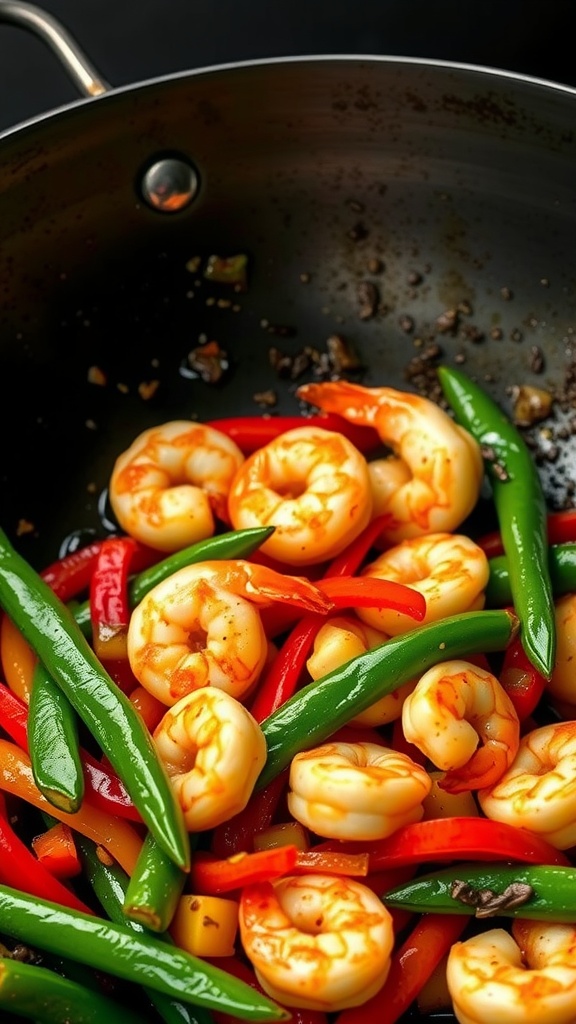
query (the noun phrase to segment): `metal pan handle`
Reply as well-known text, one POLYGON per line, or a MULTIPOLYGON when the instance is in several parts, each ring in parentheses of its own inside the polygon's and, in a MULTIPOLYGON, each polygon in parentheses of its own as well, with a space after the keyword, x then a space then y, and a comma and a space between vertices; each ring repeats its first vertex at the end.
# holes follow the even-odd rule
POLYGON ((18 0, 0 0, 0 22, 12 23, 34 33, 55 53, 74 84, 83 95, 90 97, 101 95, 111 89, 110 84, 101 76, 70 33, 57 19, 36 5, 18 0))

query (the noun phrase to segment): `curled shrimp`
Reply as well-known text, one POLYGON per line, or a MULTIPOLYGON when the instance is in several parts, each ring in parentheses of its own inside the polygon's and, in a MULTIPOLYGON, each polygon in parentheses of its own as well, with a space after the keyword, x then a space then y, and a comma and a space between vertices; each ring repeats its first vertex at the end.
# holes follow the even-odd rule
MULTIPOLYGON (((362 574, 404 583, 423 594, 426 601, 426 613, 420 625, 466 611, 479 610, 484 607, 484 590, 489 578, 489 562, 481 548, 465 535, 445 533, 436 533, 406 540, 388 549, 364 569, 362 574)), ((358 615, 363 621, 389 635, 394 636, 415 628, 415 621, 405 614, 384 608, 358 608, 358 615)))
POLYGON ((366 841, 385 838, 402 826, 421 820, 424 813, 422 802, 430 791, 431 781, 428 773, 405 754, 374 743, 353 743, 333 742, 295 755, 290 765, 289 778, 288 809, 294 818, 318 835, 329 838, 366 841))
POLYGON ((265 992, 283 1005, 329 1012, 360 1005, 379 991, 387 978, 394 938, 391 916, 378 897, 367 887, 349 878, 315 874, 285 876, 273 884, 263 883, 246 886, 242 891, 239 918, 239 930, 244 949, 265 992))
POLYGON ((331 602, 311 583, 300 577, 285 576, 269 568, 238 559, 195 563, 179 570, 153 588, 133 611, 128 629, 127 642, 128 657, 132 671, 141 685, 165 705, 172 705, 192 690, 212 684, 238 698, 246 695, 260 675, 268 656, 268 643, 257 606, 266 606, 277 600, 311 611, 326 612, 331 602))
POLYGON ((227 496, 233 476, 244 460, 241 450, 227 435, 206 425, 176 420, 149 429, 140 434, 115 462, 110 479, 109 494, 111 506, 119 524, 124 531, 150 547, 167 552, 175 551, 213 535, 215 528, 214 516, 227 521, 227 496))
POLYGON ((485 1024, 486 1020, 498 1024, 571 1024, 576 1018, 576 930, 573 925, 514 919, 511 933, 502 928, 494 928, 453 945, 448 955, 446 979, 456 1017, 460 1024, 485 1024))
MULTIPOLYGON (((331 617, 320 629, 315 637, 312 652, 307 661, 307 669, 313 680, 319 679, 347 662, 386 641, 389 637, 351 615, 331 617)), ((375 727, 394 721, 400 717, 404 698, 414 688, 415 682, 411 681, 403 684, 393 692, 383 697, 350 720, 350 724, 362 727, 375 727)))
POLYGON ((448 792, 456 793, 464 790, 490 786, 502 777, 516 755, 519 745, 520 723, 513 704, 496 677, 490 673, 466 661, 453 660, 436 664, 420 678, 411 694, 406 697, 402 711, 402 726, 406 739, 417 746, 438 768, 447 772, 440 786, 448 792))
POLYGON ((366 459, 343 435, 317 427, 304 426, 286 432, 247 458, 236 474, 231 487, 228 504, 229 517, 235 529, 273 525, 275 532, 262 546, 262 551, 272 557, 291 565, 315 564, 338 554, 364 529, 372 516, 372 500, 366 459))
POLYGON ((240 812, 246 805, 266 760, 267 749, 264 736, 258 724, 243 705, 224 691, 214 688, 191 692, 167 711, 152 734, 160 758, 165 766, 183 813, 187 831, 202 831, 213 828, 240 812))
POLYGON ((511 765, 493 787, 481 789, 478 794, 479 803, 487 817, 533 831, 543 837, 557 849, 567 849, 576 844, 576 720, 536 727, 521 738, 517 754, 511 765))
POLYGON ((344 381, 305 384, 298 388, 296 396, 328 412, 335 412, 352 422, 374 427, 383 443, 394 453, 372 470, 371 479, 374 486, 374 515, 387 517, 381 536, 388 544, 426 533, 455 530, 470 513, 478 501, 484 473, 483 459, 477 441, 434 402, 419 395, 386 387, 370 388, 344 381))

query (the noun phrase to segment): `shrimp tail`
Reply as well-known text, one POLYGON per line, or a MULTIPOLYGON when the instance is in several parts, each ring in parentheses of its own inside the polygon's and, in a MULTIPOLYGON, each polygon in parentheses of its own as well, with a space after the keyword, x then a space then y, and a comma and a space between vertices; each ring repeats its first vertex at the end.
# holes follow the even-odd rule
POLYGON ((267 604, 279 601, 311 612, 326 613, 334 607, 333 602, 328 595, 304 577, 285 575, 269 568, 261 566, 253 566, 250 576, 247 580, 245 596, 256 603, 263 603, 267 604))
POLYGON ((298 398, 327 412, 337 413, 349 421, 366 426, 374 426, 378 411, 378 403, 375 399, 376 389, 371 389, 346 381, 312 383, 302 384, 297 391, 298 398))
POLYGON ((453 794, 490 787, 496 784, 509 766, 510 757, 503 746, 493 741, 489 741, 478 749, 469 761, 459 769, 455 769, 447 772, 439 784, 440 788, 448 793, 453 794))

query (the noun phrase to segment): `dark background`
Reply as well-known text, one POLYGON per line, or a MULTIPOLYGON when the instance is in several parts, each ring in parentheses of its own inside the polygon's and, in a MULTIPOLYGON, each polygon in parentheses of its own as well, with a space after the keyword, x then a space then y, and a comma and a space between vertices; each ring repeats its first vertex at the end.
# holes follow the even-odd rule
MULTIPOLYGON (((42 6, 66 24, 101 73, 113 85, 122 85, 185 69, 237 60, 297 54, 353 53, 412 56, 480 64, 550 79, 576 87, 576 53, 573 41, 571 12, 575 9, 574 0, 478 0, 371 0, 293 0, 289 3, 264 0, 112 0, 45 0, 42 6)), ((0 24, 0 130, 77 98, 77 92, 44 45, 20 29, 0 24)))

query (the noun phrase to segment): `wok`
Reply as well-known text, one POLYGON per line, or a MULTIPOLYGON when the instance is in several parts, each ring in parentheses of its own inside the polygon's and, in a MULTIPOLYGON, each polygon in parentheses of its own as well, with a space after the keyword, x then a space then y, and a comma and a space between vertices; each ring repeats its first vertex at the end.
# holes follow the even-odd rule
POLYGON ((271 368, 271 347, 290 358, 310 347, 326 353, 329 338, 340 335, 359 355, 361 382, 427 389, 435 359, 461 359, 511 414, 515 386, 531 384, 556 394, 551 417, 531 428, 550 505, 572 503, 573 444, 561 438, 570 428, 576 296, 573 251, 575 228, 576 91, 569 87, 489 68, 399 57, 341 56, 275 59, 199 69, 115 89, 109 88, 64 28, 35 6, 3 1, 0 19, 31 27, 57 50, 85 97, 0 135, 0 328, 3 388, 0 520, 26 556, 39 565, 83 533, 110 529, 106 490, 113 459, 142 428, 172 418, 203 418, 263 411, 253 396, 273 388, 278 398, 272 413, 299 413, 295 386, 314 375, 311 367, 296 380, 271 368), (188 355, 208 338, 227 352, 228 370, 217 384, 191 374, 188 355), (212 256, 247 256, 247 288, 240 292, 205 275, 212 256), (90 367, 101 370, 106 385, 90 383, 90 367), (424 356, 424 374, 414 376, 413 359, 424 356))
POLYGON ((355 350, 359 364, 354 379, 435 394, 434 366, 458 360, 514 416, 517 386, 532 385, 554 396, 550 416, 526 427, 551 509, 573 504, 576 444, 573 438, 576 328, 576 189, 576 90, 553 82, 479 66, 397 57, 349 56, 282 58, 204 68, 111 89, 62 26, 31 4, 1 2, 0 19, 31 27, 59 52, 84 97, 0 135, 0 335, 2 376, 0 521, 24 556, 40 567, 93 534, 114 530, 106 489, 114 459, 144 428, 171 419, 302 412, 295 388, 319 372, 312 361, 296 376, 296 365, 310 348, 324 356, 321 373, 335 372, 325 358, 335 335, 355 350), (221 380, 205 380, 188 357, 206 341, 216 341, 227 356, 221 380), (213 278, 213 260, 240 256, 247 257, 247 287, 238 290, 213 278), (278 399, 271 409, 256 398, 270 389, 278 399), (286 358, 272 366, 271 348, 286 358))

